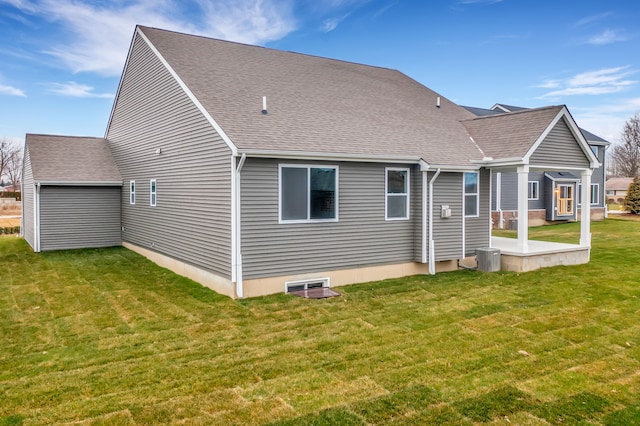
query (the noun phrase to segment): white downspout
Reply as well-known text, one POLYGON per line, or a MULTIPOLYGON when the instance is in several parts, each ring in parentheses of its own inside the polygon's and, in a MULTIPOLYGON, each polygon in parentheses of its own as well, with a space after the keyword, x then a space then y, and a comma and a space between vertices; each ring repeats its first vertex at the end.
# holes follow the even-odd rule
POLYGON ((34 194, 34 252, 40 252, 40 245, 41 247, 40 240, 40 183, 35 183, 34 194))
POLYGON ((433 184, 441 172, 441 168, 438 168, 435 174, 429 182, 429 221, 428 225, 429 229, 429 264, 428 266, 429 274, 434 275, 435 273, 435 245, 433 237, 433 184))
POLYGON ((426 170, 422 172, 422 219, 421 228, 422 232, 421 245, 421 262, 424 264, 428 262, 427 249, 428 245, 427 234, 427 213, 428 209, 427 202, 427 184, 428 186, 427 177, 427 172, 426 170))
POLYGON ((504 215, 503 211, 501 207, 501 172, 498 172, 496 178, 496 206, 499 213, 499 223, 498 225, 499 229, 504 229, 504 215))
POLYGON ((235 257, 236 261, 235 270, 236 268, 236 294, 238 298, 244 298, 243 283, 243 278, 242 273, 243 269, 242 262, 241 239, 241 187, 240 189, 241 171, 246 159, 246 153, 243 153, 235 171, 235 193, 236 213, 235 218, 236 224, 235 228, 236 236, 235 234, 236 246, 235 244, 236 253, 235 257))

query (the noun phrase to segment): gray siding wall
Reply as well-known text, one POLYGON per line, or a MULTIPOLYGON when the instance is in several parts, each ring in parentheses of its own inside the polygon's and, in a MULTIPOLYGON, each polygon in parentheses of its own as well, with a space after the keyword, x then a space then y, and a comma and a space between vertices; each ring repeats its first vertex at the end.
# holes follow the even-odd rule
POLYGON ((248 158, 244 166, 241 179, 242 205, 241 219, 243 267, 243 275, 245 279, 371 266, 415 261, 415 222, 421 220, 415 206, 420 204, 420 193, 416 178, 420 173, 417 167, 411 168, 411 202, 413 206, 409 220, 385 221, 385 167, 390 165, 371 163, 331 162, 325 163, 305 161, 301 164, 320 164, 335 165, 339 167, 339 222, 329 222, 289 224, 279 224, 278 165, 301 163, 293 161, 248 158))
POLYGON ((490 210, 489 197, 491 184, 490 180, 491 174, 489 170, 484 169, 479 172, 479 217, 475 218, 469 217, 465 219, 465 255, 470 256, 475 254, 477 248, 485 247, 489 247, 490 243, 490 210))
MULTIPOLYGON (((513 172, 503 172, 501 176, 502 181, 501 194, 502 194, 501 207, 503 211, 517 210, 518 206, 517 197, 517 173, 513 172)), ((532 210, 535 209, 546 209, 546 204, 545 200, 546 196, 546 192, 544 182, 544 172, 529 172, 528 181, 537 181, 538 183, 539 195, 538 200, 528 200, 528 208, 532 210)), ((492 209, 496 211, 496 202, 495 204, 496 190, 495 180, 497 177, 495 172, 493 175, 494 183, 492 189, 492 209)))
POLYGON ((532 155, 529 164, 551 165, 565 167, 589 167, 590 163, 564 120, 562 118, 554 127, 532 155))
POLYGON ((231 151, 225 143, 144 42, 137 35, 129 63, 122 81, 107 138, 113 155, 124 181, 122 193, 122 208, 123 240, 191 264, 226 278, 231 278, 231 151), (157 206, 152 208, 149 204, 150 179, 157 179, 157 206), (136 180, 136 205, 129 204, 129 180, 136 180), (156 154, 156 149, 162 149, 161 155, 156 154))
POLYGON ((41 225, 41 247, 42 251, 51 250, 116 246, 121 244, 120 221, 120 187, 70 187, 42 186, 40 193, 41 225))
MULTIPOLYGON (((544 186, 544 172, 530 172, 528 179, 530 181, 538 181, 538 186, 539 194, 538 200, 529 200, 528 205, 529 209, 545 209, 545 202, 546 192, 544 186)), ((517 186, 517 173, 515 177, 516 181, 517 186)))
POLYGON ((22 223, 23 229, 22 231, 25 239, 33 249, 35 244, 34 221, 34 185, 33 176, 28 149, 25 149, 25 153, 23 166, 22 197, 23 204, 22 207, 22 223))
MULTIPOLYGON (((461 258, 463 248, 462 220, 464 215, 462 201, 463 195, 463 173, 456 173, 442 172, 434 183, 433 192, 433 234, 436 261, 455 259, 461 258), (448 205, 452 211, 451 217, 447 218, 441 218, 441 205, 448 205)), ((434 173, 428 172, 428 178, 430 181, 434 173)))

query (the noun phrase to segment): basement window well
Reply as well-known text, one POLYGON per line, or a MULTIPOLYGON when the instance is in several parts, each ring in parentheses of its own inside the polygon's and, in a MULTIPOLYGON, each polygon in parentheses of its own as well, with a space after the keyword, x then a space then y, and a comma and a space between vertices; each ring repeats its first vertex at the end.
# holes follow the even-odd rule
POLYGON ((300 297, 318 299, 339 296, 340 294, 334 291, 329 288, 329 278, 318 278, 320 279, 303 280, 297 281, 285 282, 285 292, 300 297))

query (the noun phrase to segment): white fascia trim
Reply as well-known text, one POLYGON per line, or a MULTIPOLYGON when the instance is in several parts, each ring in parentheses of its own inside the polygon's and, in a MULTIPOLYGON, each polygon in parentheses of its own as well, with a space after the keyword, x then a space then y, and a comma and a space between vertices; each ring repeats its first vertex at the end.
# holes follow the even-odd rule
POLYGON ((444 165, 432 164, 429 166, 433 169, 439 170, 442 172, 478 172, 485 165, 444 165))
POLYGON ((268 150, 256 150, 251 149, 247 150, 242 150, 241 153, 254 158, 266 158, 287 159, 304 160, 327 161, 345 161, 360 162, 364 161, 368 162, 385 163, 414 164, 419 164, 422 166, 426 163, 418 157, 398 157, 378 155, 358 154, 329 153, 323 152, 290 151, 268 150))
POLYGON ((200 102, 174 70, 141 30, 136 26, 136 33, 143 39, 172 76, 190 99, 225 142, 231 150, 233 155, 238 156, 237 148, 228 136, 200 102))
POLYGON ((522 157, 510 157, 508 158, 501 158, 493 160, 471 160, 471 164, 478 164, 479 166, 490 167, 516 166, 518 166, 526 164, 522 157))
POLYGON ((39 180, 37 181, 33 181, 37 184, 44 186, 123 186, 123 181, 53 181, 39 180))
POLYGON ((578 142, 582 151, 589 159, 591 168, 595 168, 600 167, 601 164, 591 150, 589 144, 586 140, 568 111, 567 107, 563 106, 556 116, 528 151, 523 158, 526 163, 529 163, 530 158, 544 140, 559 121, 563 118, 565 118, 565 122, 568 126, 571 132, 578 142))
POLYGON ((579 171, 581 172, 587 170, 593 170, 590 168, 580 167, 564 166, 552 165, 537 164, 533 165, 529 165, 531 171, 547 171, 551 170, 566 171, 579 171))

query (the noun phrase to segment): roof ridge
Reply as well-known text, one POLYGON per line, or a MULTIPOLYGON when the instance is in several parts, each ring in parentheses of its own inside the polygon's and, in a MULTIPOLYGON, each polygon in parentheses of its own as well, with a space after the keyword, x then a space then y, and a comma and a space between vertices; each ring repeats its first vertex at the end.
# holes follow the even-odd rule
POLYGON ((305 53, 279 49, 252 44, 239 42, 230 40, 226 40, 197 34, 192 34, 179 31, 165 29, 156 27, 137 25, 137 27, 143 30, 148 29, 192 37, 215 41, 225 43, 233 44, 247 47, 263 49, 275 52, 283 53, 308 57, 311 58, 321 59, 366 67, 369 68, 374 68, 397 72, 403 74, 400 70, 393 68, 386 67, 339 59, 305 53))
POLYGON ((470 121, 484 119, 494 118, 498 117, 507 116, 505 115, 511 116, 519 114, 529 113, 533 112, 546 110, 551 109, 561 109, 567 105, 551 105, 542 107, 527 109, 510 112, 504 112, 496 114, 491 115, 479 116, 466 120, 461 121, 470 121))
POLYGON ((51 137, 58 138, 69 138, 86 139, 90 139, 105 140, 107 139, 103 137, 93 136, 89 136, 67 135, 56 134, 34 133, 26 133, 26 135, 35 136, 51 137))

